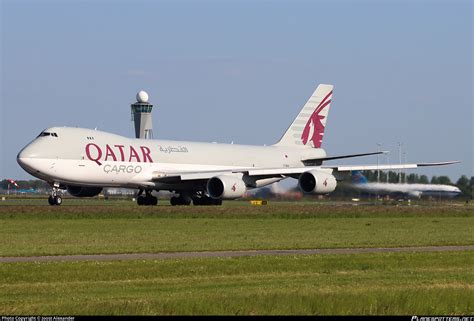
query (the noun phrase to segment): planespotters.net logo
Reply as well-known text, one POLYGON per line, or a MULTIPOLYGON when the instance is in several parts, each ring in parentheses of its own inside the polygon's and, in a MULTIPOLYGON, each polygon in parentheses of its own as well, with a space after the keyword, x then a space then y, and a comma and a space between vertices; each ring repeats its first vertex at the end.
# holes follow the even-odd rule
POLYGON ((470 316, 471 317, 446 317, 428 316, 424 317, 412 316, 411 321, 474 321, 474 317, 470 316))

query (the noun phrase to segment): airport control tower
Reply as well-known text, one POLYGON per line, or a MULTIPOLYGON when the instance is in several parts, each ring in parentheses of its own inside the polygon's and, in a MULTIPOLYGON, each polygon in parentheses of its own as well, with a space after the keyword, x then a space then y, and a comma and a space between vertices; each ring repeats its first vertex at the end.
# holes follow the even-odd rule
POLYGON ((136 138, 147 139, 153 139, 152 122, 152 111, 153 105, 148 102, 148 94, 142 90, 137 93, 136 98, 137 102, 131 104, 131 111, 132 121, 134 121, 135 129, 135 134, 136 138))

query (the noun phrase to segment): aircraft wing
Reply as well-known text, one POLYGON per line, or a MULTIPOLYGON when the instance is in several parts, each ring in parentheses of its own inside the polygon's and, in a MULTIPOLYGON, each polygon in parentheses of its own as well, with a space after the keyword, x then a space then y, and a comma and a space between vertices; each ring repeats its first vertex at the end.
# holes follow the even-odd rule
POLYGON ((335 165, 309 166, 282 168, 238 168, 225 170, 211 171, 198 171, 176 172, 166 172, 164 173, 154 172, 152 176, 152 181, 166 183, 176 183, 182 181, 187 181, 206 180, 219 175, 240 174, 259 179, 266 178, 275 178, 279 177, 283 178, 288 177, 295 177, 307 171, 316 170, 330 173, 335 172, 334 174, 358 170, 378 170, 410 169, 427 166, 439 166, 459 163, 459 161, 451 161, 447 162, 425 163, 382 165, 335 165))

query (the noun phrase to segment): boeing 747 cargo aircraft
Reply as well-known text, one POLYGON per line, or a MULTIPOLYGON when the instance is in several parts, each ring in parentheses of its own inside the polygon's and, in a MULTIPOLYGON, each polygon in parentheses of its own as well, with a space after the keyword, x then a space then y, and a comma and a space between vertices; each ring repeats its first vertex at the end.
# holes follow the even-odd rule
POLYGON ((137 204, 142 205, 157 205, 157 198, 152 195, 151 191, 168 190, 180 195, 171 198, 171 205, 189 205, 192 201, 194 205, 220 205, 222 200, 239 198, 249 189, 260 187, 291 177, 296 178, 302 191, 306 193, 326 194, 334 191, 341 174, 356 170, 393 169, 452 164, 452 162, 375 166, 377 165, 352 166, 324 165, 324 161, 377 154, 382 152, 329 156, 321 146, 324 136, 327 119, 333 96, 333 85, 319 85, 290 126, 277 143, 270 146, 259 146, 178 141, 133 139, 101 131, 80 128, 54 127, 45 130, 18 153, 17 160, 21 167, 30 174, 48 182, 52 187, 49 203, 54 206, 63 203, 58 189, 67 189, 71 195, 79 197, 91 197, 99 194, 104 187, 117 187, 134 188, 138 190, 137 204))

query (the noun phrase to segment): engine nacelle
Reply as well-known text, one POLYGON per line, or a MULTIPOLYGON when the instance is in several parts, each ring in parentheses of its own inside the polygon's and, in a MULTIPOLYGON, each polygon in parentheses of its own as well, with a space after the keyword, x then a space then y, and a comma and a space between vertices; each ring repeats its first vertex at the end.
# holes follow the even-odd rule
POLYGON ((210 197, 217 199, 235 199, 243 196, 246 191, 246 185, 240 177, 228 175, 222 175, 210 178, 207 183, 207 191, 210 197))
POLYGON ((103 188, 101 187, 93 187, 73 186, 67 186, 67 190, 72 196, 79 197, 92 197, 97 195, 101 192, 103 188))
POLYGON ((331 174, 320 171, 315 170, 311 170, 301 174, 298 181, 300 189, 305 193, 325 194, 333 192, 336 188, 337 184, 335 177, 331 174))

